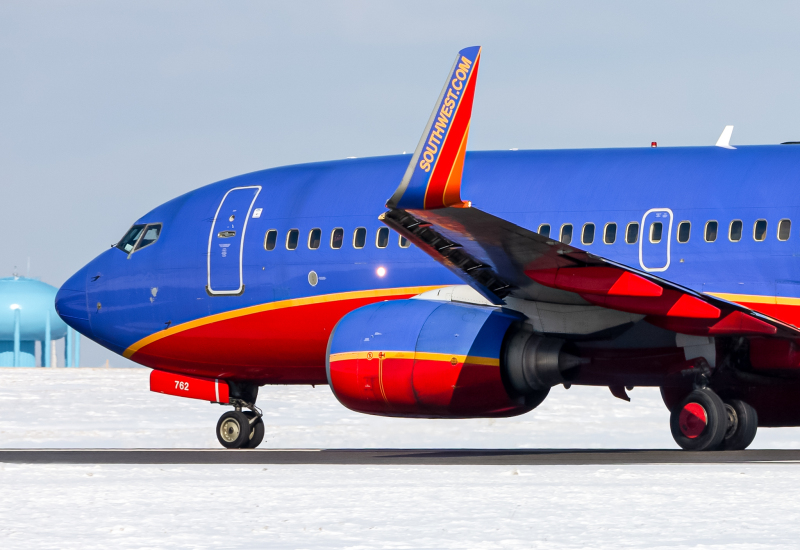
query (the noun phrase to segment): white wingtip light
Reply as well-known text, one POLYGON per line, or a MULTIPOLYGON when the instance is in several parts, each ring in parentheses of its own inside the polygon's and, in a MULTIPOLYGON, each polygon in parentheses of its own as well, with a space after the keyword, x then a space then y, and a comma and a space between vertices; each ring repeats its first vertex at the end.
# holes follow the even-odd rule
POLYGON ((733 127, 732 125, 725 126, 725 127, 715 145, 719 147, 730 149, 736 149, 730 145, 730 140, 732 135, 733 127))

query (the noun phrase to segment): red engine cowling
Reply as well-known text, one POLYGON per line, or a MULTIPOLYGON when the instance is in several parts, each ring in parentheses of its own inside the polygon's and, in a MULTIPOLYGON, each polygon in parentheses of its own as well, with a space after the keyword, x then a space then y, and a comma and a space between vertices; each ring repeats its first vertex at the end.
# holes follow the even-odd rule
POLYGON ((362 307, 346 315, 335 328, 329 340, 327 370, 329 384, 337 398, 343 405, 355 411, 386 416, 467 418, 472 417, 504 417, 522 414, 537 406, 546 396, 549 386, 531 388, 523 382, 513 383, 504 364, 504 345, 520 320, 520 316, 500 309, 445 302, 410 299, 383 302, 362 307))

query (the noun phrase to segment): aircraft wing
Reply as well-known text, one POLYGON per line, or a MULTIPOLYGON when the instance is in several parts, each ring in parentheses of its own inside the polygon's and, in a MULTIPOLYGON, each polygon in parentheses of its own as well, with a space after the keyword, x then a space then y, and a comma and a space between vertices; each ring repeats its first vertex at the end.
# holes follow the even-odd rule
POLYGON ((543 236, 475 208, 451 208, 430 210, 392 209, 382 215, 382 221, 447 267, 494 304, 502 305, 507 296, 526 300, 562 304, 593 304, 610 309, 644 315, 655 325, 682 333, 709 336, 734 335, 755 335, 797 338, 800 334, 797 328, 740 305, 694 291, 663 278, 627 266, 543 236))
POLYGON ((646 315, 648 321, 667 329, 694 335, 758 335, 797 338, 800 334, 797 328, 737 304, 691 290, 664 279, 543 236, 473 207, 460 196, 461 180, 481 49, 473 46, 460 51, 401 183, 386 205, 390 209, 381 216, 382 221, 450 269, 494 304, 501 305, 508 296, 525 300, 562 304, 592 304, 614 310, 646 315))

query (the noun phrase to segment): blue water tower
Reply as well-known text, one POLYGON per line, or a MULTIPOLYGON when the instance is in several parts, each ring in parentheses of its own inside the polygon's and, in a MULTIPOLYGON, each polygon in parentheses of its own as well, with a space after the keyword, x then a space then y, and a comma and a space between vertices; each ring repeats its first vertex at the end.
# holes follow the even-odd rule
POLYGON ((0 279, 0 366, 36 367, 36 341, 40 346, 41 366, 57 366, 54 341, 65 337, 65 355, 64 366, 78 366, 80 361, 79 335, 62 321, 55 310, 54 301, 57 289, 38 280, 17 276, 0 279))

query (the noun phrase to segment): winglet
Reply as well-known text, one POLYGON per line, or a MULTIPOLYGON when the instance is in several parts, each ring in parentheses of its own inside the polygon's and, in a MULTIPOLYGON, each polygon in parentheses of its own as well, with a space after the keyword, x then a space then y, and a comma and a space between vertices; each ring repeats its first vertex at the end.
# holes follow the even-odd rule
POLYGON ((736 149, 730 145, 730 140, 732 136, 733 126, 728 124, 723 130, 718 140, 715 145, 719 147, 730 149, 736 149))
POLYGON ((451 206, 465 206, 460 197, 460 188, 481 49, 478 45, 460 51, 423 134, 399 187, 387 203, 388 208, 417 209, 433 209, 451 206))

